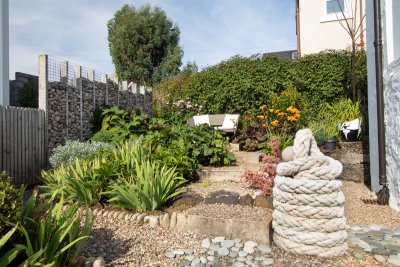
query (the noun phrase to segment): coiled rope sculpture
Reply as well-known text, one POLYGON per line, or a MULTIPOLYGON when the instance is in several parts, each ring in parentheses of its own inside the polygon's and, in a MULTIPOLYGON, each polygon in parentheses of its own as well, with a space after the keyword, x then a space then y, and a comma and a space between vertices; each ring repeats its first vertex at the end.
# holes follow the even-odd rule
POLYGON ((344 195, 341 191, 342 182, 334 179, 342 173, 342 164, 338 161, 326 156, 320 151, 310 129, 303 129, 296 133, 293 149, 293 160, 279 164, 277 168, 277 175, 274 180, 273 197, 274 210, 273 215, 274 241, 277 246, 288 251, 300 254, 313 255, 323 257, 339 256, 345 253, 348 247, 346 241, 347 236, 346 227, 346 220, 344 216, 344 195))

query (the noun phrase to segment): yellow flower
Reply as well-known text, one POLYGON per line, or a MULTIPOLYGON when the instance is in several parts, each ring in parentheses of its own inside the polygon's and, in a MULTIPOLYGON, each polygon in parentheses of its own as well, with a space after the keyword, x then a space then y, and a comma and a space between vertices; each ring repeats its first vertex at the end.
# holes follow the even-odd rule
POLYGON ((264 104, 260 106, 260 110, 264 111, 264 110, 268 107, 264 104))
POLYGON ((265 119, 265 116, 263 115, 258 115, 257 117, 260 121, 265 119))
POLYGON ((266 128, 266 124, 262 124, 262 128, 266 128))
POLYGON ((282 117, 283 116, 287 115, 283 112, 279 112, 277 115, 282 117))
POLYGON ((279 120, 275 120, 270 123, 273 127, 277 127, 279 124, 279 120))
POLYGON ((269 112, 272 113, 274 112, 274 109, 269 109, 269 112))
POLYGON ((275 112, 277 114, 281 111, 278 109, 276 109, 275 112))
POLYGON ((297 120, 295 116, 288 116, 287 119, 289 121, 296 121, 297 120))
POLYGON ((246 114, 251 114, 251 112, 252 111, 248 110, 247 109, 246 114))
POLYGON ((299 119, 301 117, 300 113, 295 113, 293 116, 297 119, 299 119))

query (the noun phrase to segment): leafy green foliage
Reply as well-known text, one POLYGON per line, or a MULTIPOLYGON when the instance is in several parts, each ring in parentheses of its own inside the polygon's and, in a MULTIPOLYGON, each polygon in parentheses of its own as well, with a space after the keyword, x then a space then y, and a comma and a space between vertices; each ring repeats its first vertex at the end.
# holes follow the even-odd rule
POLYGON ((21 216, 23 202, 23 198, 25 187, 17 188, 11 184, 11 179, 5 171, 0 174, 0 236, 8 231, 13 227, 11 225, 16 223, 20 220, 21 216))
POLYGON ((19 253, 17 248, 15 247, 8 249, 7 248, 7 243, 13 235, 16 230, 17 230, 18 226, 19 225, 15 225, 12 229, 7 232, 4 236, 0 235, 1 236, 0 241, 0 266, 9 266, 10 263, 17 257, 19 253), (5 250, 7 251, 2 251, 5 250))
POLYGON ((142 212, 145 211, 160 209, 163 204, 183 192, 183 190, 177 190, 177 188, 187 181, 178 175, 175 168, 160 167, 157 163, 142 160, 142 161, 136 159, 134 169, 135 167, 134 175, 119 182, 115 183, 110 186, 110 191, 106 192, 110 197, 109 202, 119 207, 142 212))
POLYGON ((94 135, 91 139, 93 141, 107 142, 115 144, 128 140, 137 139, 138 137, 147 133, 147 131, 154 130, 159 130, 164 128, 163 121, 159 119, 151 119, 145 114, 140 114, 140 112, 133 110, 125 110, 116 106, 104 110, 102 114, 102 125, 101 130, 94 135))
POLYGON ((108 38, 111 57, 116 68, 117 77, 123 80, 131 80, 141 83, 148 83, 157 82, 178 73, 183 53, 179 45, 179 40, 180 32, 178 26, 173 24, 162 9, 158 7, 152 9, 148 4, 137 10, 134 6, 124 5, 121 9, 117 11, 112 19, 108 23, 108 38))
POLYGON ((75 161, 75 159, 87 159, 94 158, 95 156, 113 148, 110 144, 102 142, 81 142, 77 141, 67 140, 65 146, 59 146, 54 149, 52 154, 49 159, 50 163, 54 168, 58 167, 62 164, 66 164, 75 161))
POLYGON ((22 107, 34 108, 38 108, 38 90, 34 88, 35 87, 30 84, 25 84, 27 85, 24 85, 19 94, 19 101, 22 107))
POLYGON ((54 199, 45 200, 41 199, 37 203, 37 196, 35 192, 25 205, 23 213, 24 221, 18 228, 23 235, 25 240, 22 243, 15 245, 16 248, 25 252, 27 258, 22 262, 23 266, 69 266, 75 263, 80 251, 83 247, 91 231, 92 225, 92 216, 89 208, 86 209, 86 215, 82 215, 78 210, 78 206, 76 203, 68 205, 63 211, 64 203, 63 196, 57 204, 53 205, 54 199))

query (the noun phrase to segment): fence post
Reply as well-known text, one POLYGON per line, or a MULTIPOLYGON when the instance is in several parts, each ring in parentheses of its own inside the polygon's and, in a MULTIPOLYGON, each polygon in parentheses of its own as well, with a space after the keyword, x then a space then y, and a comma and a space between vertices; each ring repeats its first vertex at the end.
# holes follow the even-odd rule
POLYGON ((102 82, 106 83, 105 84, 105 105, 109 106, 108 105, 108 101, 109 103, 108 96, 108 75, 106 74, 105 73, 102 77, 102 82))
POLYGON ((83 99, 82 76, 82 66, 75 66, 75 71, 74 69, 76 81, 76 87, 79 93, 79 110, 80 114, 79 119, 80 117, 80 124, 79 137, 81 142, 83 139, 83 99))
POLYGON ((45 157, 46 165, 47 167, 48 153, 48 128, 49 130, 48 123, 48 55, 40 55, 39 58, 39 109, 40 109, 44 110, 45 114, 44 119, 44 125, 45 125, 44 129, 45 157))
POLYGON ((62 61, 60 65, 60 79, 61 83, 63 83, 66 89, 65 95, 66 107, 65 113, 66 111, 65 118, 65 136, 67 140, 68 138, 69 130, 68 132, 69 126, 69 95, 68 80, 69 66, 68 61, 62 61))
POLYGON ((92 83, 93 93, 93 110, 97 109, 96 108, 96 92, 95 75, 95 70, 90 70, 88 73, 88 77, 89 81, 93 82, 92 83))

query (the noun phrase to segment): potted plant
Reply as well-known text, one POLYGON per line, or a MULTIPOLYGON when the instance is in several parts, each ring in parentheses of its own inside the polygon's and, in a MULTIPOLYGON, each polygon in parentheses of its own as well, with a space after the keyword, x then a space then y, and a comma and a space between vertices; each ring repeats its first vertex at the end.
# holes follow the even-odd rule
POLYGON ((339 120, 338 124, 339 129, 341 138, 344 141, 357 141, 361 137, 362 123, 362 113, 360 109, 360 105, 358 101, 354 103, 349 99, 343 99, 332 105, 332 111, 335 117, 339 120))
POLYGON ((330 106, 325 106, 320 109, 318 116, 314 120, 310 122, 308 126, 312 131, 315 139, 318 145, 324 145, 324 149, 328 150, 332 150, 336 149, 337 142, 337 138, 339 133, 337 125, 337 120, 334 115, 331 111, 330 106))

